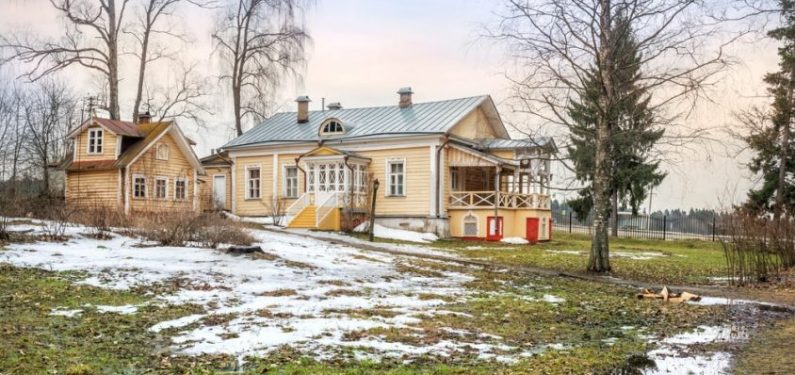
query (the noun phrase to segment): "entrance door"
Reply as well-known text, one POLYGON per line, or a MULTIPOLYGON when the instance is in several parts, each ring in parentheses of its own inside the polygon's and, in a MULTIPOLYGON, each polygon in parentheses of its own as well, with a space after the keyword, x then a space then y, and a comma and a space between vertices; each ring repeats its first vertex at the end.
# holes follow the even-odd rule
POLYGON ((487 240, 492 241, 500 241, 503 237, 503 217, 499 217, 489 216, 487 219, 487 240))
POLYGON ((314 165, 314 171, 316 180, 314 184, 310 185, 314 187, 315 199, 315 203, 320 204, 324 202, 332 195, 338 192, 344 191, 345 187, 345 165, 342 163, 333 162, 331 163, 319 163, 314 165))
POLYGON ((226 197, 226 175, 216 175, 213 179, 213 204, 216 209, 225 209, 226 197))
POLYGON ((526 239, 531 243, 537 243, 539 238, 539 218, 526 218, 526 239))

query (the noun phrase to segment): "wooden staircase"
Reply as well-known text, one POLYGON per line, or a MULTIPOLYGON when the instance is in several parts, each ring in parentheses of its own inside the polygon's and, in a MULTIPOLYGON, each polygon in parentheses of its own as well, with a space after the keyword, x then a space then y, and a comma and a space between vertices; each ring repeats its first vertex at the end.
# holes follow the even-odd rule
POLYGON ((317 209, 315 205, 310 205, 303 208, 291 222, 289 223, 288 228, 317 228, 317 209))

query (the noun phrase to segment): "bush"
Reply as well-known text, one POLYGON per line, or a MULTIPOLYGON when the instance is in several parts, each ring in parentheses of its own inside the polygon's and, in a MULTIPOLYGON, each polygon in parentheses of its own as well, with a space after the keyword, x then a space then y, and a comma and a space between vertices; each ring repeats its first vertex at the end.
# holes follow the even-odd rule
POLYGON ((728 237, 721 241, 727 263, 728 275, 731 285, 745 285, 751 283, 768 282, 780 278, 781 272, 795 266, 795 219, 787 217, 779 219, 778 224, 765 217, 760 217, 744 211, 739 211, 731 215, 728 226, 728 237))
POLYGON ((86 206, 78 211, 75 217, 75 222, 82 224, 89 229, 88 235, 97 239, 106 239, 111 238, 109 234, 113 228, 129 227, 129 220, 122 210, 97 202, 86 206))
POLYGON ((137 227, 141 236, 146 239, 164 246, 178 246, 195 245, 214 248, 220 244, 249 245, 255 240, 245 231, 245 226, 237 222, 229 220, 217 214, 186 212, 179 212, 175 213, 138 215, 137 227))

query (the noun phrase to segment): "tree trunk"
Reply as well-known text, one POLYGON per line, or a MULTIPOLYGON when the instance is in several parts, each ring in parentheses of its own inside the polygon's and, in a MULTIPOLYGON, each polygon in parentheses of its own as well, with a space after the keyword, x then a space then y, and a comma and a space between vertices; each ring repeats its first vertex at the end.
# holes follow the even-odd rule
POLYGON ((784 192, 786 185, 786 175, 788 166, 787 164, 789 149, 790 128, 792 119, 793 81, 795 74, 790 73, 787 92, 788 114, 787 122, 781 128, 781 150, 775 201, 774 214, 774 221, 778 227, 779 220, 784 209, 784 192))
POLYGON ((243 133, 242 129, 241 108, 241 87, 237 82, 233 82, 233 96, 234 108, 235 124, 235 128, 237 136, 241 136, 243 133))
POLYGON ((118 96, 119 95, 118 62, 118 36, 115 0, 108 0, 107 7, 109 29, 108 32, 108 64, 109 106, 108 110, 112 120, 120 120, 120 112, 118 96))
POLYGON ((598 66, 603 86, 599 95, 599 111, 596 125, 595 156, 595 167, 593 183, 593 200, 594 218, 592 226, 592 244, 588 267, 589 272, 607 272, 611 270, 609 259, 609 250, 607 218, 609 197, 608 187, 610 179, 608 152, 608 145, 610 134, 611 111, 613 90, 612 79, 612 70, 614 69, 612 61, 612 8, 610 0, 600 0, 600 45, 598 66))
POLYGON ((147 54, 150 31, 147 27, 144 34, 141 46, 141 52, 136 94, 132 117, 132 121, 137 123, 139 119, 141 102, 142 100, 142 92, 144 83, 147 61, 147 54))
POLYGON ((618 196, 617 191, 614 191, 611 197, 611 219, 612 223, 611 232, 612 237, 618 237, 618 196))

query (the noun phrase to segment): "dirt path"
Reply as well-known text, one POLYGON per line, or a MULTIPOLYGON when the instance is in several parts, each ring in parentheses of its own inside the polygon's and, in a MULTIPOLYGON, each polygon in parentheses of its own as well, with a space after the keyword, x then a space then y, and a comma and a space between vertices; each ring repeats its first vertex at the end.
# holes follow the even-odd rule
POLYGON ((651 282, 624 279, 611 276, 596 275, 585 273, 565 272, 544 268, 512 265, 436 254, 426 254, 396 249, 386 243, 369 243, 353 238, 347 239, 337 235, 333 238, 319 234, 314 234, 303 231, 299 232, 287 229, 278 229, 262 225, 263 230, 277 233, 298 235, 335 244, 340 244, 364 250, 417 258, 455 263, 467 266, 474 266, 489 269, 505 269, 522 274, 572 278, 581 280, 619 285, 637 289, 648 288, 658 289, 666 286, 670 289, 679 291, 683 290, 704 296, 746 300, 779 306, 763 306, 766 308, 789 311, 795 313, 795 293, 788 291, 728 287, 718 286, 666 285, 651 282))

